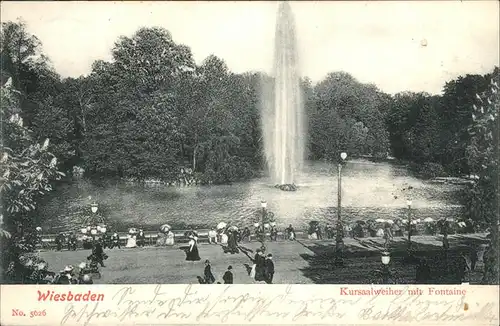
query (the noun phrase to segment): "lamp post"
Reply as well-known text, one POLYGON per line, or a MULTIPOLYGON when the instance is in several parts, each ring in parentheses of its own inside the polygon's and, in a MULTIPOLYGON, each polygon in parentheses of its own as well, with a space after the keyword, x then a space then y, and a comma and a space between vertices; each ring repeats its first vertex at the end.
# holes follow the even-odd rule
POLYGON ((386 251, 382 253, 381 260, 383 265, 383 269, 382 273, 383 283, 386 284, 389 282, 390 273, 389 269, 390 257, 390 253, 386 251))
POLYGON ((343 266, 343 250, 344 246, 343 235, 343 227, 341 219, 341 201, 342 197, 341 186, 341 174, 342 166, 345 161, 347 157, 347 153, 343 152, 339 155, 341 159, 338 164, 338 193, 337 216, 337 224, 336 247, 336 251, 335 266, 343 266))
POLYGON ((408 211, 408 251, 411 251, 412 247, 411 240, 412 225, 411 214, 411 208, 412 202, 409 198, 407 201, 408 211))
POLYGON ((91 235, 94 240, 97 233, 97 230, 94 230, 94 228, 97 223, 97 216, 96 216, 98 209, 98 204, 95 202, 94 201, 91 205, 92 218, 91 221, 92 226, 92 230, 90 230, 91 235))
POLYGON ((261 237, 260 241, 262 245, 261 248, 264 252, 265 248, 264 242, 265 240, 265 230, 264 226, 265 222, 265 218, 267 213, 266 209, 267 207, 267 202, 265 201, 261 201, 261 206, 262 210, 261 221, 260 229, 261 229, 260 235, 261 237))

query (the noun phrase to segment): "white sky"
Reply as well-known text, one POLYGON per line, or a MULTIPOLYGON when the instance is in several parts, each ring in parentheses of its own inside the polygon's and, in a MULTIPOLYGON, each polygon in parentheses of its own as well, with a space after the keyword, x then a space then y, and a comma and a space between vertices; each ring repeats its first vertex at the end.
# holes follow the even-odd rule
MULTIPOLYGON (((362 82, 374 83, 382 90, 391 93, 407 90, 440 93, 444 82, 470 72, 482 74, 492 71, 494 66, 499 64, 499 2, 494 0, 484 1, 429 1, 425 2, 407 1, 361 2, 292 2, 291 6, 296 18, 302 74, 316 82, 332 71, 346 71, 362 82)), ((195 59, 199 64, 207 55, 214 54, 225 60, 233 72, 258 71, 270 71, 272 65, 274 28, 277 6, 275 2, 62 2, 2 2, 1 21, 14 20, 19 16, 27 23, 29 30, 42 41, 44 51, 51 59, 55 68, 63 77, 87 74, 93 61, 99 59, 109 60, 111 47, 120 35, 130 36, 141 26, 163 26, 171 32, 175 41, 190 46, 195 59)))

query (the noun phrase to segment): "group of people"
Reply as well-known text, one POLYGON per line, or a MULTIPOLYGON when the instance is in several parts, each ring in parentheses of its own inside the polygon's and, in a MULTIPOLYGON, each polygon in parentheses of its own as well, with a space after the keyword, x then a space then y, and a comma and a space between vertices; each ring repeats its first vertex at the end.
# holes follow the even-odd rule
MULTIPOLYGON (((250 272, 250 277, 254 278, 257 281, 264 281, 269 284, 273 283, 274 271, 274 264, 272 258, 272 254, 265 255, 265 250, 263 247, 256 250, 256 254, 252 260, 253 264, 252 268, 250 272)), ((235 254, 240 252, 238 242, 242 240, 241 233, 235 228, 228 228, 224 230, 217 232, 213 228, 209 234, 209 243, 212 244, 220 243, 223 247, 225 253, 235 254), (227 247, 223 246, 227 243, 227 247)), ((201 259, 198 248, 198 236, 197 232, 191 229, 185 233, 189 240, 187 248, 185 250, 187 261, 200 261, 201 259)), ((216 279, 213 274, 210 261, 206 259, 203 277, 198 277, 198 281, 203 284, 214 284, 216 279)), ((233 282, 232 266, 229 266, 223 277, 224 284, 232 284, 233 282)))
POLYGON ((103 248, 101 241, 95 240, 93 243, 92 252, 87 258, 87 262, 80 263, 77 270, 71 265, 66 266, 65 268, 58 273, 55 273, 46 271, 40 281, 45 284, 64 284, 68 285, 75 284, 93 284, 93 275, 100 275, 99 266, 105 267, 104 262, 108 257, 103 248))
MULTIPOLYGON (((204 274, 204 278, 198 277, 199 284, 211 284, 216 283, 216 279, 212 271, 211 265, 209 260, 206 260, 205 263, 204 274)), ((233 284, 234 279, 232 271, 233 268, 230 264, 227 269, 222 278, 223 282, 223 284, 233 284)), ((217 282, 217 284, 221 284, 221 282, 217 282)))
POLYGON ((272 259, 272 254, 270 253, 266 255, 264 247, 261 249, 257 249, 253 261, 253 265, 249 276, 253 277, 257 281, 264 281, 269 284, 272 284, 275 270, 274 269, 274 263, 272 259))

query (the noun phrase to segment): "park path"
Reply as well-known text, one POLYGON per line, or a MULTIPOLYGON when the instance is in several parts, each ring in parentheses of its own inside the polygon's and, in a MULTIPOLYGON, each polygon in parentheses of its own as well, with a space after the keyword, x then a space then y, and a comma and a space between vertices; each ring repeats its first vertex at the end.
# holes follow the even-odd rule
MULTIPOLYGON (((261 246, 258 242, 241 243, 242 252, 233 255, 223 252, 221 245, 199 244, 199 250, 202 261, 196 262, 185 261, 185 254, 181 247, 154 247, 118 249, 107 250, 109 257, 105 268, 101 268, 102 278, 96 279, 94 283, 119 284, 140 284, 149 283, 182 284, 198 283, 197 276, 203 276, 204 261, 209 258, 216 280, 222 282, 222 276, 229 265, 233 266, 234 282, 240 284, 252 284, 256 282, 248 276, 248 269, 252 264, 248 256, 253 257, 255 250, 261 246)), ((334 240, 311 240, 267 242, 268 252, 273 254, 276 272, 274 282, 278 284, 291 283, 295 284, 328 283, 364 283, 370 270, 380 267, 380 253, 383 249, 383 238, 364 238, 359 240, 353 239, 345 239, 347 258, 345 267, 339 269, 332 266, 334 240), (358 257, 348 258, 350 254, 358 257)), ((90 254, 90 250, 79 250, 75 251, 46 251, 39 254, 48 261, 50 270, 57 271, 70 264, 76 266, 90 254)), ((425 250, 439 250, 441 243, 438 237, 428 236, 416 236, 412 238, 415 248, 425 250)), ((451 247, 457 247, 472 242, 483 243, 487 240, 484 234, 456 235, 450 237, 451 247)), ((404 251, 407 241, 403 238, 395 238, 391 246, 391 251, 404 251)), ((399 267, 394 259, 394 266, 401 269, 407 278, 412 278, 415 272, 412 266, 399 267)))

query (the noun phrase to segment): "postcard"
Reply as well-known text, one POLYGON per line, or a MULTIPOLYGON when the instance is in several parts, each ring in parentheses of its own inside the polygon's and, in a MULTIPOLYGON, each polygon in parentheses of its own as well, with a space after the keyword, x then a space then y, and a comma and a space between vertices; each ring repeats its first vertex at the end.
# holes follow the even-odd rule
POLYGON ((1 216, 1 325, 141 325, 192 324, 499 325, 498 119, 500 82, 499 5, 496 1, 304 1, 26 2, 10 1, 1 3, 1 216))

